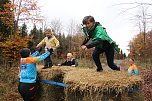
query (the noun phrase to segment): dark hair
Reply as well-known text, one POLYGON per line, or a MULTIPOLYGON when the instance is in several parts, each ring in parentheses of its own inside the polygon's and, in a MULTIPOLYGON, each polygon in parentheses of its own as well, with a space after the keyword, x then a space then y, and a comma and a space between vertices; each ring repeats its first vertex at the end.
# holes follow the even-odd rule
POLYGON ((20 51, 20 54, 22 58, 24 58, 29 57, 30 53, 30 49, 26 48, 22 48, 20 51))
POLYGON ((134 59, 132 58, 129 59, 134 62, 134 59))
POLYGON ((85 24, 87 24, 87 21, 94 22, 95 22, 95 20, 93 16, 85 16, 83 19, 82 23, 85 24))
POLYGON ((131 60, 134 61, 133 57, 131 60))

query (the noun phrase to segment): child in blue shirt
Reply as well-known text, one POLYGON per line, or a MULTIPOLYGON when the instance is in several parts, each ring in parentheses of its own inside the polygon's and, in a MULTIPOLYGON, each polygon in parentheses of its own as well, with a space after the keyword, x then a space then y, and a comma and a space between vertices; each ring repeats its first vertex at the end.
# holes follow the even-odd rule
POLYGON ((31 55, 30 56, 31 52, 30 49, 26 48, 24 48, 20 50, 21 59, 20 60, 20 64, 19 71, 20 69, 19 78, 19 83, 18 90, 22 97, 24 101, 35 101, 35 97, 36 93, 38 90, 38 85, 36 81, 37 81, 37 75, 36 66, 36 62, 44 60, 45 58, 52 54, 53 50, 54 49, 50 49, 41 55, 40 56, 36 56, 40 53, 41 49, 41 48, 36 51, 31 55))

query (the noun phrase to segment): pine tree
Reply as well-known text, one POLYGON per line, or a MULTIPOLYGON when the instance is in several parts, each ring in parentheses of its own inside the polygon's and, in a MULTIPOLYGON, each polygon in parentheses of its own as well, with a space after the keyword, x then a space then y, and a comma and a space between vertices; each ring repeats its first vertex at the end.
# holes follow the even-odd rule
POLYGON ((10 1, 8 0, 1 0, 0 3, 0 36, 7 37, 12 34, 13 34, 14 19, 14 14, 12 10, 12 5, 10 1))
POLYGON ((23 37, 26 37, 27 35, 27 31, 28 33, 27 29, 27 25, 24 23, 21 28, 21 33, 19 34, 23 37))
POLYGON ((35 45, 39 43, 39 32, 37 28, 36 29, 36 25, 35 24, 32 30, 31 29, 30 35, 33 36, 34 44, 35 45))

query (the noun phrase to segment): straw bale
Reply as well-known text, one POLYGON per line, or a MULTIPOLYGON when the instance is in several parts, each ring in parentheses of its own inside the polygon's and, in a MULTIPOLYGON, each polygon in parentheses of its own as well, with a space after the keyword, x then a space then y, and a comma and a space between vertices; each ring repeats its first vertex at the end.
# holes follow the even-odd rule
POLYGON ((78 69, 76 68, 72 68, 69 66, 61 66, 63 67, 59 66, 53 66, 55 67, 44 69, 40 69, 39 67, 38 72, 39 74, 40 72, 41 79, 49 79, 57 75, 63 75, 69 72, 70 71, 74 71, 78 69))
POLYGON ((64 80, 63 80, 68 86, 65 90, 65 101, 110 101, 143 101, 142 97, 142 93, 139 91, 135 93, 134 92, 131 96, 129 95, 128 94, 128 89, 135 87, 139 88, 141 85, 143 81, 138 75, 131 75, 126 72, 118 71, 110 71, 96 72, 95 70, 89 69, 79 69, 76 71, 70 71, 64 75, 64 80), (136 97, 133 97, 134 96, 136 97))
MULTIPOLYGON (((118 96, 122 96, 123 93, 127 95, 126 92, 129 88, 136 87, 140 87, 143 81, 141 77, 137 75, 131 75, 124 71, 109 71, 97 72, 93 69, 81 69, 76 67, 62 66, 55 66, 50 69, 40 69, 39 67, 38 71, 40 74, 41 79, 45 80, 52 80, 58 82, 62 82, 69 86, 67 87, 60 87, 55 85, 51 85, 41 84, 42 85, 42 89, 41 98, 39 101, 44 101, 42 100, 49 101, 107 101, 109 100, 103 100, 108 98, 107 97, 110 99, 116 99, 116 101, 121 100, 118 98, 123 98, 118 96)), ((123 100, 126 101, 128 100, 123 100)))
MULTIPOLYGON (((40 92, 38 101, 64 101, 64 87, 61 87, 56 85, 52 85, 48 84, 40 83, 41 90, 40 92)), ((39 66, 37 66, 38 72, 39 75, 41 80, 49 80, 57 82, 63 82, 64 74, 75 69, 76 68, 64 67, 54 66, 51 68, 43 69, 39 66)))
POLYGON ((79 69, 76 71, 71 71, 66 74, 64 78, 64 82, 69 85, 68 88, 71 91, 76 91, 74 90, 79 89, 81 91, 87 90, 91 90, 95 92, 97 91, 101 91, 108 90, 106 91, 113 89, 117 92, 122 92, 126 90, 126 88, 129 88, 134 86, 135 85, 141 85, 143 80, 138 76, 136 75, 131 75, 126 72, 114 71, 109 71, 97 72, 91 69, 79 69))

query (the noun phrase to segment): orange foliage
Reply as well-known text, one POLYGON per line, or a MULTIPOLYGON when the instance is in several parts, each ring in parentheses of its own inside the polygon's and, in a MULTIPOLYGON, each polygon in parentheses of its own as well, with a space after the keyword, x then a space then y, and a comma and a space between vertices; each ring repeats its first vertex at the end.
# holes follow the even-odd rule
POLYGON ((7 3, 2 5, 4 9, 2 10, 1 10, 0 14, 0 18, 2 22, 3 23, 4 23, 6 27, 13 29, 14 23, 14 19, 13 21, 14 17, 14 12, 12 11, 13 7, 14 6, 10 3, 7 3))
POLYGON ((144 33, 140 33, 129 43, 130 51, 130 56, 139 57, 141 57, 143 59, 151 59, 152 57, 152 51, 151 53, 152 49, 152 31, 148 31, 150 32, 146 33, 145 39, 145 43, 144 40, 144 33))
POLYGON ((12 62, 16 60, 18 60, 19 56, 19 50, 24 47, 27 47, 27 43, 23 38, 18 35, 15 35, 14 37, 2 43, 0 43, 0 49, 2 50, 2 54, 3 58, 7 60, 8 62, 12 62))

